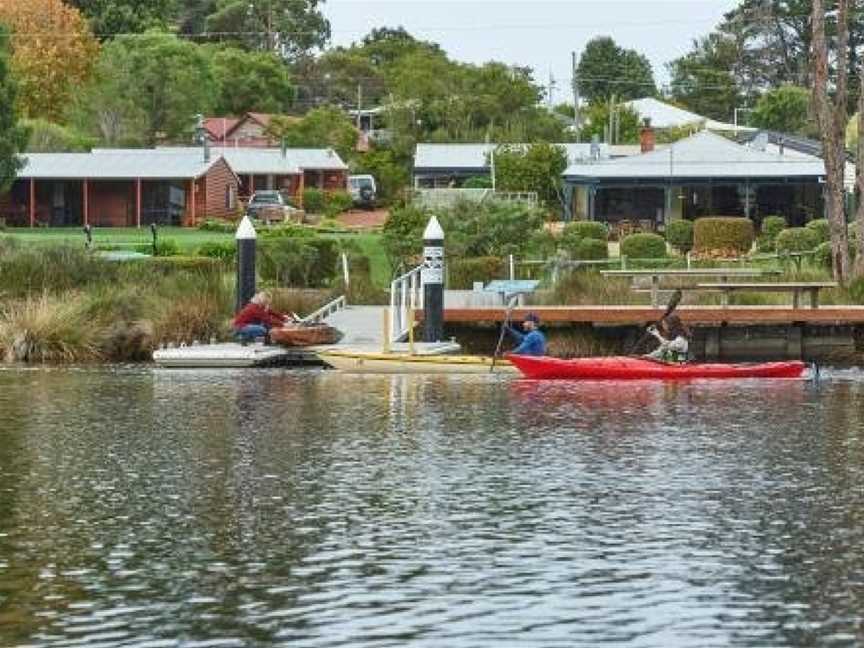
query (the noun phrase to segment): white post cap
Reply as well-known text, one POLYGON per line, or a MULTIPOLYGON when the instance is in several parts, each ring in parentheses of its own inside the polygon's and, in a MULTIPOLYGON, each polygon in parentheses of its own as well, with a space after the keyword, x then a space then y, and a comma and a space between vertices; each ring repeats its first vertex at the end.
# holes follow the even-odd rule
POLYGON ((244 216, 241 221, 236 231, 235 239, 242 240, 256 239, 257 235, 256 231, 251 221, 248 216, 244 216))
POLYGON ((444 232, 436 217, 433 215, 430 219, 424 231, 423 236, 424 240, 444 240, 444 232))

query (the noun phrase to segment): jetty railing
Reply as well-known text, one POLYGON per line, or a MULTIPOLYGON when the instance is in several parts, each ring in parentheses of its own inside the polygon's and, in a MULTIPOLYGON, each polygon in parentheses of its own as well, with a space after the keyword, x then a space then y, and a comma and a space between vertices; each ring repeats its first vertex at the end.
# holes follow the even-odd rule
POLYGON ((412 315, 414 311, 423 308, 423 293, 421 281, 421 275, 422 265, 395 279, 391 282, 390 297, 390 317, 389 338, 391 342, 403 341, 408 335, 409 330, 414 324, 412 315))
POLYGON ((300 320, 302 323, 316 323, 324 320, 332 314, 344 309, 347 303, 345 295, 343 295, 334 299, 315 311, 300 320))

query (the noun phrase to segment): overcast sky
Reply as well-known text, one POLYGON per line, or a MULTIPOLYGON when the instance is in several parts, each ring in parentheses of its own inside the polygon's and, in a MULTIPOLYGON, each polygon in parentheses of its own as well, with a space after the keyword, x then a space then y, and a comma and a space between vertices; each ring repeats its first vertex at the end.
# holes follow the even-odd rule
POLYGON ((645 54, 652 64, 656 80, 662 85, 669 79, 665 64, 689 50, 692 40, 711 31, 719 22, 724 14, 738 4, 736 0, 379 0, 326 0, 323 11, 331 21, 334 45, 346 45, 359 40, 373 28, 403 26, 416 37, 439 43, 452 58, 473 63, 493 60, 532 67, 537 81, 547 84, 551 72, 557 83, 556 102, 570 98, 570 52, 575 50, 579 54, 587 42, 597 35, 611 35, 618 44, 645 54))

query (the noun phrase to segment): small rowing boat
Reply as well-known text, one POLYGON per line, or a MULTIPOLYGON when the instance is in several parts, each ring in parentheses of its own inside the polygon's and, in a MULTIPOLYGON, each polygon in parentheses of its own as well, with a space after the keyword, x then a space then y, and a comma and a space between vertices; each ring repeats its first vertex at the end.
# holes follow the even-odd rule
POLYGON ((342 333, 334 327, 324 324, 299 324, 271 329, 270 337, 273 342, 282 346, 297 347, 332 344, 336 344, 342 337, 342 333))
POLYGON ((661 362, 646 358, 621 356, 566 359, 517 355, 507 355, 507 359, 526 377, 534 379, 634 380, 740 379, 745 378, 799 378, 803 376, 807 364, 799 361, 729 364, 709 363, 691 363, 677 364, 661 362))
POLYGON ((400 374, 404 373, 425 374, 461 374, 506 373, 513 374, 518 372, 507 360, 500 358, 496 361, 492 372, 493 357, 461 355, 419 355, 407 353, 385 353, 366 351, 332 349, 317 351, 318 357, 331 367, 345 372, 356 373, 367 373, 400 374))

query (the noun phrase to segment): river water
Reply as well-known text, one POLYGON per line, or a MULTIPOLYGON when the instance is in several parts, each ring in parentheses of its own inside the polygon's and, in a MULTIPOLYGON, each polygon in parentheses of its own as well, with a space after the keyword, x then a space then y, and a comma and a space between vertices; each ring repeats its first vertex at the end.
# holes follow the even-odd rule
POLYGON ((319 371, 168 371, 149 368, 0 370, 0 646, 244 647, 249 646, 453 647, 556 646, 851 646, 864 644, 864 379, 854 373, 831 373, 821 384, 799 381, 660 383, 540 383, 492 377, 349 376, 319 371))

